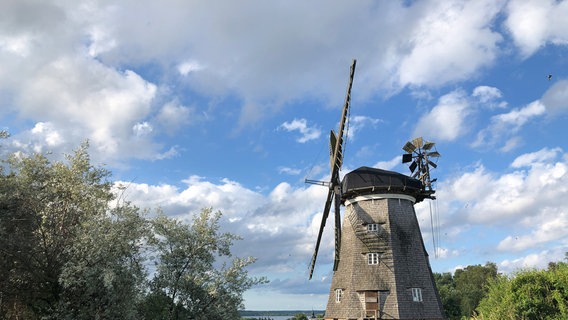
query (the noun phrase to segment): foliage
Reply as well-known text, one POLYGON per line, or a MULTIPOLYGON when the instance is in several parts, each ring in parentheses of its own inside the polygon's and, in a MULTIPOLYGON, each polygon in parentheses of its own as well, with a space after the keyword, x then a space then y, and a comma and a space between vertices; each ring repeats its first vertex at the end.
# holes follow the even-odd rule
MULTIPOLYGON (((221 212, 213 213, 211 209, 205 209, 189 225, 162 215, 152 219, 145 218, 145 213, 125 200, 116 202, 109 171, 91 165, 86 142, 63 162, 51 162, 47 157, 38 154, 33 156, 11 155, 0 168, 0 314, 0 319, 230 319, 238 318, 237 310, 242 306, 242 293, 254 285, 265 281, 249 277, 245 268, 254 262, 254 258, 233 258, 229 249, 238 237, 229 233, 219 233, 221 212), (148 282, 148 256, 156 254, 154 278, 148 282)), ((1 138, 8 138, 9 134, 0 134, 1 138)))
POLYGON ((254 262, 253 258, 237 258, 227 261, 231 256, 230 248, 233 242, 239 238, 232 234, 219 232, 219 220, 221 216, 220 212, 214 213, 210 208, 202 210, 200 214, 194 218, 193 223, 189 225, 184 224, 174 219, 161 215, 151 221, 154 235, 151 244, 157 255, 155 276, 152 281, 152 295, 166 301, 161 308, 155 309, 147 316, 154 319, 176 319, 188 317, 194 319, 235 319, 239 317, 238 310, 243 307, 242 293, 253 285, 265 282, 264 278, 258 279, 248 277, 245 268, 254 262), (219 268, 214 267, 218 257, 226 259, 219 268))
POLYGON ((501 277, 490 284, 488 295, 480 302, 478 319, 568 319, 568 263, 550 263, 548 270, 521 270, 511 278, 501 277))
POLYGON ((111 184, 106 179, 109 174, 106 170, 91 167, 85 144, 72 155, 68 157, 69 165, 60 162, 52 163, 42 155, 21 158, 12 155, 7 161, 7 173, 2 172, 1 179, 2 191, 0 201, 0 242, 6 262, 2 266, 2 274, 7 275, 1 286, 2 308, 8 318, 17 317, 20 313, 28 318, 52 314, 59 308, 58 303, 63 290, 59 277, 63 272, 65 263, 72 259, 69 250, 81 236, 83 230, 82 223, 96 217, 104 216, 106 212, 106 204, 112 199, 111 184))
POLYGON ((488 261, 484 266, 480 265, 475 265, 469 266, 463 269, 457 269, 454 274, 446 273, 441 274, 435 273, 434 277, 445 312, 445 316, 450 320, 457 319, 468 318, 472 316, 482 298, 486 295, 488 288, 488 283, 497 277, 497 265, 488 261))
POLYGON ((547 270, 522 270, 510 276, 498 274, 496 264, 488 263, 484 266, 469 266, 463 269, 457 269, 453 277, 450 273, 434 274, 435 281, 448 319, 472 319, 494 320, 521 319, 525 320, 538 319, 568 319, 568 262, 550 262, 547 270))
POLYGON ((295 317, 290 318, 290 320, 307 320, 309 319, 307 315, 303 313, 299 313, 294 316, 295 317))
POLYGON ((460 301, 460 292, 456 289, 454 279, 451 273, 434 273, 434 277, 445 313, 446 318, 451 319, 460 319, 462 315, 461 312, 460 301))

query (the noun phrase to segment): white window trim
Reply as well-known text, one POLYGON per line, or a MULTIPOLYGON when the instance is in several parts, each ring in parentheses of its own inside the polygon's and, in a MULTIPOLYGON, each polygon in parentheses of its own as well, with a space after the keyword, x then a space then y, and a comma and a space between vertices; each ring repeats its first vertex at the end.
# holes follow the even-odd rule
POLYGON ((367 231, 370 232, 378 232, 378 224, 374 223, 370 224, 367 224, 367 231))
POLYGON ((412 294, 413 303, 414 302, 423 302, 422 293, 422 289, 420 288, 411 288, 412 294))
POLYGON ((335 301, 336 303, 340 303, 342 299, 343 295, 343 290, 344 289, 338 288, 336 289, 335 290, 335 301))
POLYGON ((367 253, 367 261, 368 265, 378 265, 380 260, 380 256, 379 253, 372 252, 374 253, 367 253))

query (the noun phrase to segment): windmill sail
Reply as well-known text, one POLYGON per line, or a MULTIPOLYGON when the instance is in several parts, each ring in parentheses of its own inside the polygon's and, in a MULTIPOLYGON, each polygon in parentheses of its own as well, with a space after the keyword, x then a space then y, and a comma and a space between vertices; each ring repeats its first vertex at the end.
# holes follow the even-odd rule
POLYGON ((341 240, 340 201, 341 196, 340 187, 339 171, 341 168, 343 160, 343 134, 347 119, 348 110, 350 105, 351 91, 356 64, 356 60, 353 60, 350 70, 350 76, 340 122, 337 136, 333 130, 330 132, 330 158, 331 176, 329 185, 329 189, 324 209, 314 252, 311 260, 309 274, 309 279, 313 278, 312 277, 322 236, 332 203, 335 202, 334 212, 335 216, 335 247, 334 270, 336 270, 339 262, 339 252, 341 240))

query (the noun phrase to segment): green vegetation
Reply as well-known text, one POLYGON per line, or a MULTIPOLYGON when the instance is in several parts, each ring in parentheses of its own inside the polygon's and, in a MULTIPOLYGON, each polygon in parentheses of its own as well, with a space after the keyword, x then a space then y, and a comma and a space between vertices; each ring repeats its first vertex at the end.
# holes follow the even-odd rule
MULTIPOLYGON (((245 267, 255 262, 253 258, 232 257, 230 249, 238 237, 229 233, 220 233, 219 226, 220 213, 204 208, 189 225, 173 219, 160 212, 152 218, 147 218, 148 211, 141 210, 124 199, 115 197, 109 171, 91 165, 87 149, 89 145, 85 144, 63 162, 51 162, 45 156, 37 154, 32 156, 13 155, 3 160, 0 169, 0 304, 0 319, 238 319, 243 305, 242 293, 254 285, 266 282, 264 278, 249 278, 245 267)), ((10 136, 3 133, 2 138, 10 136)))
POLYGON ((241 320, 270 320, 274 317, 287 317, 288 320, 307 319, 312 319, 312 316, 314 316, 318 319, 323 319, 324 311, 320 310, 316 311, 305 311, 297 310, 275 311, 259 311, 243 310, 240 312, 241 316, 241 320))
POLYGON ((449 273, 434 274, 435 279, 448 320, 461 319, 473 319, 494 320, 517 319, 529 320, 536 319, 568 319, 568 262, 550 262, 547 270, 521 270, 511 276, 498 274, 496 264, 488 263, 484 266, 478 265, 456 270, 453 276, 449 273))

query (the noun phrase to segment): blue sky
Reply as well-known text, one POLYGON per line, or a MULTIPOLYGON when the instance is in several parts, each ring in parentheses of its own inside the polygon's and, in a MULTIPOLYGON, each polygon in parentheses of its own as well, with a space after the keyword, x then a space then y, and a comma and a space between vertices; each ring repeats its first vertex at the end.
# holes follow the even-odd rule
POLYGON ((93 161, 110 169, 118 183, 128 185, 127 197, 140 207, 162 208, 167 214, 187 220, 203 206, 223 211, 223 228, 245 238, 234 245, 234 255, 258 257, 249 274, 268 277, 272 283, 246 292, 246 309, 325 309, 332 272, 333 249, 332 228, 326 229, 313 280, 308 281, 308 266, 315 242, 327 189, 304 183, 304 179, 328 180, 328 133, 338 125, 352 59, 357 59, 343 174, 364 165, 407 173, 409 169, 400 163, 401 147, 417 135, 434 142, 442 155, 432 176, 437 178, 437 203, 440 240, 436 255, 431 242, 429 202, 415 206, 434 272, 447 272, 466 265, 496 262, 503 273, 526 267, 545 267, 549 261, 561 260, 568 249, 568 147, 566 142, 568 101, 568 1, 539 0, 309 1, 146 1, 57 1, 9 0, 0 2, 0 127, 13 135, 1 143, 1 152, 49 152, 58 159, 88 138, 93 161))

